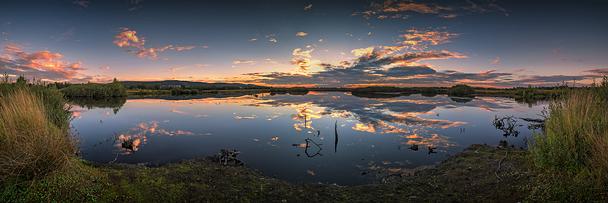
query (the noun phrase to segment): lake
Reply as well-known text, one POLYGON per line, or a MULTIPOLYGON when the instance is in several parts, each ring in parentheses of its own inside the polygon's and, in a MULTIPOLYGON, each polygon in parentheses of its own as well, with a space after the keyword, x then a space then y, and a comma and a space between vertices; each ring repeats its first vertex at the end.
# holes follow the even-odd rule
POLYGON ((525 148, 534 130, 524 121, 516 118, 538 118, 546 103, 533 104, 519 103, 512 99, 495 97, 460 98, 443 95, 389 95, 355 96, 347 92, 310 92, 306 95, 270 94, 245 95, 232 97, 150 98, 76 102, 72 109, 74 117, 71 123, 73 132, 78 139, 81 155, 86 160, 102 163, 127 163, 160 164, 215 155, 222 149, 234 149, 241 152, 237 157, 247 167, 257 170, 265 175, 297 183, 335 183, 341 185, 350 185, 376 182, 389 175, 403 173, 417 167, 434 165, 461 151, 472 144, 505 145, 510 147, 525 148), (519 134, 505 133, 492 125, 495 116, 514 116, 517 121, 513 128, 519 134))

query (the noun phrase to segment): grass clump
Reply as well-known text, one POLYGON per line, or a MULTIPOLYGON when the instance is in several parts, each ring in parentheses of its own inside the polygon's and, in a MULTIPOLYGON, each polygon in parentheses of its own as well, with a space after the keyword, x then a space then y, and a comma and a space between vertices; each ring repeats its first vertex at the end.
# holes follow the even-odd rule
POLYGON ((559 100, 553 101, 549 106, 549 115, 545 123, 545 135, 537 135, 531 148, 531 155, 535 165, 546 172, 539 179, 541 183, 533 192, 537 198, 542 196, 542 200, 568 200, 573 201, 605 199, 608 193, 608 97, 605 93, 608 86, 602 86, 586 90, 572 91, 559 100))
POLYGON ((68 128, 69 116, 64 116, 68 113, 64 108, 62 103, 60 107, 48 109, 44 106, 61 101, 49 101, 51 97, 48 93, 38 93, 38 95, 47 95, 47 97, 39 96, 33 91, 26 87, 16 87, 15 91, 8 91, 4 93, 0 99, 0 180, 5 180, 14 178, 30 180, 39 177, 43 176, 51 172, 62 168, 74 154, 76 150, 71 138, 68 135, 68 128), (57 115, 49 115, 52 113, 57 113, 57 115), (60 108, 64 111, 56 110, 60 108), (58 119, 64 119, 62 122, 58 119))

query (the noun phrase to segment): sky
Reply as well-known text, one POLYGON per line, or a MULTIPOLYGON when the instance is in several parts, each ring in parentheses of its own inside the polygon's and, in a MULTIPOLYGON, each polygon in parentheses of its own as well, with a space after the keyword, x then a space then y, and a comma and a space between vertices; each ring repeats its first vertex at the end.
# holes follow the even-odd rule
POLYGON ((14 78, 19 75, 46 81, 93 82, 106 82, 114 78, 121 80, 181 80, 211 82, 236 82, 275 86, 353 87, 379 85, 404 86, 447 86, 458 84, 493 87, 534 86, 553 86, 565 82, 582 85, 590 84, 608 71, 608 1, 521 1, 477 0, 456 1, 380 0, 336 0, 212 1, 98 0, 53 0, 29 1, 2 1, 0 8, 0 72, 14 78))

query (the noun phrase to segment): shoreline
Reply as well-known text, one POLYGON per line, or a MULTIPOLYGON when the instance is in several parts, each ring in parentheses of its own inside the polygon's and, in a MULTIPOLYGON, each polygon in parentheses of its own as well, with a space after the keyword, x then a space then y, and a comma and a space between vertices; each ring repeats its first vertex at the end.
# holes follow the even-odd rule
POLYGON ((432 167, 427 167, 389 176, 383 182, 361 185, 343 186, 332 184, 293 183, 265 176, 253 169, 242 166, 224 166, 206 159, 185 160, 175 163, 169 163, 154 167, 129 164, 88 164, 107 175, 108 184, 116 186, 111 190, 128 192, 117 192, 115 197, 121 201, 144 201, 148 200, 161 201, 259 201, 298 202, 304 200, 312 200, 324 202, 377 201, 436 201, 441 200, 464 201, 485 201, 489 200, 520 201, 525 199, 528 193, 519 187, 529 185, 533 176, 530 166, 525 157, 528 151, 510 148, 497 148, 486 145, 472 145, 463 151, 432 167), (161 194, 152 191, 168 190, 161 194))

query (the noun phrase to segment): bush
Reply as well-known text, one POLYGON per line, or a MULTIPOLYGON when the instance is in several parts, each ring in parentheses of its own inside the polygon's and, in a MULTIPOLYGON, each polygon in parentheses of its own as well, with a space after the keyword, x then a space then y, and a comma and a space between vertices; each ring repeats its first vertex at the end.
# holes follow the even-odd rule
POLYGON ((26 87, 18 87, 13 91, 4 92, 0 100, 0 180, 14 179, 14 178, 27 180, 46 175, 50 172, 62 168, 74 154, 76 150, 74 144, 68 134, 69 116, 65 117, 66 111, 64 108, 64 103, 60 103, 49 111, 45 106, 56 104, 59 100, 48 99, 60 97, 51 92, 43 93, 43 90, 37 90, 38 94, 26 87), (48 115, 51 113, 57 113, 60 115, 48 115), (47 95, 41 97, 38 95, 47 95))
POLYGON ((554 200, 568 198, 572 201, 581 201, 608 194, 606 190, 608 183, 608 107, 608 101, 603 93, 608 87, 602 87, 568 93, 563 99, 553 101, 549 106, 549 115, 545 123, 545 135, 536 135, 531 147, 531 152, 534 163, 541 169, 546 169, 547 173, 556 178, 551 178, 547 187, 543 188, 541 192, 533 191, 554 200))
POLYGON ((453 96, 470 96, 474 94, 475 92, 474 88, 470 86, 462 84, 458 85, 455 85, 451 87, 448 91, 448 95, 453 96))
POLYGON ((126 97, 127 93, 126 88, 120 83, 116 81, 115 82, 106 84, 89 83, 85 84, 73 84, 60 90, 65 96, 70 97, 83 97, 96 98, 119 97, 126 97))

